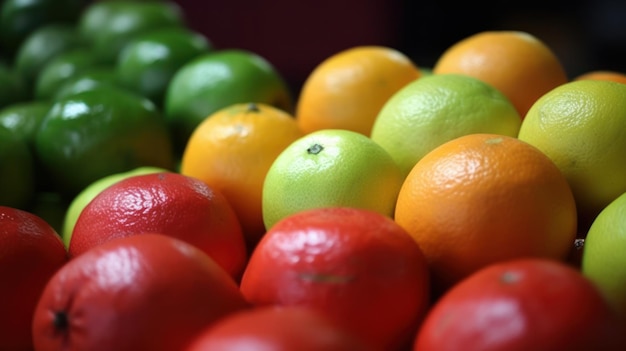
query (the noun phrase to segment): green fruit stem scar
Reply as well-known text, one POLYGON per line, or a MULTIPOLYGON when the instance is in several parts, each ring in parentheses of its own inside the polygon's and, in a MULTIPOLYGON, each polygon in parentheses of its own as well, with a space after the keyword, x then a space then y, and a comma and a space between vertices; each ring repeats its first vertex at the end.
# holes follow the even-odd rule
POLYGON ((323 146, 320 146, 322 145, 316 143, 308 148, 307 151, 309 154, 313 154, 316 155, 322 151, 323 150, 323 146))

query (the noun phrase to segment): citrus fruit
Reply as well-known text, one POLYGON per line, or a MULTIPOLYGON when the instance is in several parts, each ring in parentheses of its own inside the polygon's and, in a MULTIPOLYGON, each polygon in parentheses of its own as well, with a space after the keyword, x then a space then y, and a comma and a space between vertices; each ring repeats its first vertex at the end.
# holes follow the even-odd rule
POLYGON ((623 262, 626 251, 626 192, 605 207, 595 219, 586 235, 582 255, 581 267, 583 274, 589 278, 599 288, 615 310, 626 319, 626 270, 623 262))
POLYGON ((175 1, 97 1, 90 4, 81 15, 77 24, 78 36, 93 49, 94 54, 99 58, 101 63, 110 64, 115 64, 121 51, 130 42, 138 35, 157 28, 183 27, 185 23, 182 9, 175 1))
POLYGON ((21 139, 25 140, 34 147, 34 141, 36 133, 41 123, 51 106, 51 103, 43 101, 30 100, 32 101, 24 101, 11 104, 0 109, 0 124, 10 130, 21 139))
POLYGON ((78 93, 96 89, 101 86, 115 87, 124 89, 130 91, 130 90, 123 88, 116 79, 115 68, 108 65, 98 65, 75 73, 74 75, 63 82, 58 88, 52 100, 59 100, 78 93))
POLYGON ((249 102, 266 103, 288 112, 292 110, 292 98, 288 87, 279 72, 264 58, 252 52, 239 49, 227 49, 214 51, 200 56, 183 65, 172 78, 166 90, 164 109, 166 119, 174 137, 176 149, 181 153, 193 131, 205 118, 218 110, 236 103, 245 103, 249 102))
POLYGON ((71 24, 53 23, 39 28, 29 35, 20 46, 16 54, 15 63, 15 69, 25 80, 29 86, 33 85, 44 66, 59 54, 82 46, 82 45, 75 31, 75 27, 71 24))
POLYGON ((3 287, 0 291, 0 312, 4 321, 0 333, 0 350, 33 350, 31 324, 37 302, 47 282, 57 270, 61 268, 68 260, 67 253, 59 237, 52 227, 41 218, 29 212, 5 206, 0 206, 0 280, 3 287))
POLYGON ((406 55, 393 48, 381 46, 357 46, 338 52, 318 64, 305 80, 300 93, 295 114, 300 128, 307 133, 323 129, 347 129, 369 136, 373 124, 380 109, 389 97, 408 83, 420 77, 420 70, 406 55))
POLYGON ((403 228, 386 216, 374 211, 347 207, 333 207, 305 210, 286 217, 270 228, 251 255, 240 285, 244 297, 255 306, 302 306, 321 313, 377 350, 397 350, 411 339, 426 312, 429 301, 429 275, 427 265, 420 249, 403 228))
POLYGON ((82 71, 92 68, 98 64, 96 56, 90 51, 84 48, 69 50, 59 54, 53 58, 41 68, 41 70, 35 80, 34 87, 34 97, 41 100, 53 98, 57 93, 59 88, 69 79, 82 71))
POLYGON ((473 133, 491 133, 517 137, 521 123, 521 119, 515 108, 506 96, 490 85, 473 77, 454 74, 439 74, 423 77, 410 83, 394 94, 384 105, 378 115, 372 129, 371 138, 385 149, 400 166, 405 174, 427 153, 441 144, 454 138, 473 133))
POLYGON ((561 262, 545 259, 527 258, 494 263, 476 272, 453 287, 432 306, 416 337, 413 351, 437 350, 442 351, 462 350, 473 351, 516 351, 539 350, 553 351, 568 350, 624 350, 623 337, 619 322, 593 284, 574 268, 561 262))
POLYGON ((607 70, 594 70, 592 71, 587 71, 577 76, 572 80, 584 80, 588 79, 595 80, 604 80, 613 81, 626 84, 626 73, 617 71, 607 70))
POLYGON ((11 67, 5 64, 0 63, 0 108, 4 108, 15 103, 29 101, 29 95, 28 86, 24 78, 11 67))
POLYGON ((248 259, 241 227, 232 208, 224 196, 198 179, 175 173, 161 172, 130 176, 111 185, 100 192, 84 207, 75 223, 68 249, 71 257, 76 257, 95 247, 117 238, 138 235, 149 232, 154 232, 174 237, 189 242, 207 254, 228 273, 235 278, 239 278, 248 259))
POLYGON ((109 175, 95 181, 86 187, 77 195, 70 202, 63 220, 63 228, 61 234, 65 245, 69 248, 69 245, 74 227, 77 220, 84 207, 103 190, 123 179, 136 175, 163 172, 168 172, 169 170, 157 167, 143 166, 127 171, 109 175))
POLYGON ((370 348, 321 314, 307 308, 291 306, 284 307, 261 307, 237 312, 223 318, 199 334, 185 351, 200 351, 209 350, 232 351, 242 350, 307 351, 363 351, 370 350, 370 348))
POLYGON ((171 139, 159 110, 147 99, 116 88, 102 86, 95 89, 72 95, 56 101, 44 119, 35 137, 35 143, 38 156, 55 187, 69 198, 73 197, 94 181, 108 175, 130 170, 142 166, 153 166, 173 170, 174 162, 171 139))
POLYGON ((365 135, 353 131, 337 129, 338 130, 322 130, 310 133, 291 143, 280 153, 267 171, 262 191, 262 213, 265 226, 268 230, 279 220, 291 214, 307 209, 334 206, 342 206, 355 207, 372 210, 391 217, 394 211, 397 195, 404 178, 399 167, 384 149, 365 135))
POLYGON ((8 57, 12 58, 15 53, 24 40, 34 31, 43 26, 54 23, 73 23, 79 16, 85 5, 85 0, 31 0, 27 1, 19 0, 3 0, 0 10, 0 45, 4 50, 8 57))
POLYGON ((394 219, 410 233, 422 250, 430 265, 434 285, 439 293, 443 291, 475 271, 489 264, 519 257, 540 257, 565 260, 575 239, 577 227, 575 202, 567 181, 553 162, 536 148, 513 137, 491 134, 469 134, 444 143, 429 153, 416 164, 407 177, 399 192, 394 219))
POLYGON ((116 70, 116 76, 119 84, 144 96, 149 98, 159 106, 163 106, 163 101, 166 89, 171 79, 177 70, 192 59, 211 50, 212 46, 206 37, 201 34, 182 27, 172 27, 161 29, 155 29, 138 35, 122 49, 115 64, 116 70))
POLYGON ((522 124, 518 138, 535 146, 552 159, 568 180, 576 199, 581 227, 585 231, 598 213, 612 201, 626 191, 626 86, 615 82, 591 80, 582 80, 568 83, 556 88, 545 95, 534 104, 522 124))
POLYGON ((242 103, 229 106, 215 112, 206 119, 195 129, 188 142, 183 154, 180 173, 200 179, 218 190, 229 200, 241 223, 249 246, 253 246, 265 232, 262 210, 262 198, 263 184, 268 170, 278 155, 294 141, 304 135, 300 130, 292 116, 284 111, 266 104, 242 103))
POLYGON ((131 351, 144 350, 161 351, 182 350, 198 333, 225 316, 248 307, 233 280, 206 254, 194 246, 178 239, 157 233, 147 233, 143 235, 120 238, 107 243, 71 260, 54 274, 45 287, 35 311, 32 327, 35 350, 59 350, 65 348, 96 351, 105 350, 131 351))
POLYGON ((33 198, 36 183, 35 176, 34 156, 32 150, 27 142, 13 133, 13 131, 3 126, 0 126, 0 206, 5 206, 26 209, 33 198))
POLYGON ((567 82, 568 78, 562 63, 553 51, 542 41, 537 37, 527 32, 502 30, 504 31, 485 31, 476 33, 460 40, 447 48, 437 60, 433 68, 434 74, 451 73, 464 74, 478 78, 492 85, 506 95, 511 101, 523 119, 530 107, 541 96, 556 87, 567 82))

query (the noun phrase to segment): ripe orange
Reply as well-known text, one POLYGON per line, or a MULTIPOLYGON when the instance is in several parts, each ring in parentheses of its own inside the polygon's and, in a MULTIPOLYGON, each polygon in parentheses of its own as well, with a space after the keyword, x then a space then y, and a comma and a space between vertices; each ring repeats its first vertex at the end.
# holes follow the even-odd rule
POLYGON ((233 277, 238 279, 246 264, 247 254, 241 227, 231 206, 223 195, 198 179, 175 173, 161 172, 131 176, 109 186, 93 198, 82 210, 76 222, 69 244, 70 257, 76 257, 95 247, 116 238, 138 235, 153 232, 171 236, 191 243, 206 253, 233 277))
POLYGON ((205 351, 209 350, 230 351, 256 350, 291 351, 365 351, 371 349, 360 340, 339 327, 321 314, 311 309, 293 306, 283 307, 260 307, 246 310, 227 316, 203 331, 185 351, 205 351))
POLYGON ((301 129, 307 133, 323 129, 346 129, 369 136, 373 124, 380 109, 390 96, 408 83, 420 77, 420 70, 406 55, 392 48, 380 46, 358 46, 339 52, 323 61, 313 70, 304 83, 296 107, 296 118, 301 129))
POLYGON ((574 268, 553 260, 529 258, 508 261, 490 265, 472 275, 455 286, 432 307, 417 335, 413 351, 526 351, 530 350, 579 351, 596 350, 613 351, 624 350, 623 333, 618 320, 593 284, 574 268))
POLYGON ((577 76, 572 80, 604 80, 613 81, 621 83, 626 84, 626 73, 616 71, 606 70, 594 70, 592 71, 588 71, 577 76))
POLYGON ((195 246, 175 238, 157 233, 146 234, 120 238, 105 243, 68 262, 48 281, 36 308, 33 320, 33 337, 36 350, 47 350, 136 351, 140 350, 163 351, 182 350, 198 333, 225 316, 249 307, 232 278, 213 260, 195 246))
POLYGON ((398 197, 394 219, 411 234, 422 250, 430 265, 434 286, 441 291, 488 264, 518 257, 543 257, 565 260, 575 239, 577 225, 576 208, 573 195, 565 177, 550 159, 534 147, 513 137, 491 134, 470 134, 446 142, 429 153, 416 164, 405 180, 398 197))
POLYGON ((569 81, 563 65, 553 51, 541 40, 529 33, 517 31, 483 31, 462 39, 448 48, 438 59, 433 68, 434 74, 449 73, 457 73, 469 75, 480 79, 494 86, 506 95, 516 107, 519 113, 523 117, 534 102, 545 93, 558 86, 569 81))
POLYGON ((220 110, 206 118, 194 131, 187 144, 182 157, 181 173, 201 180, 222 193, 231 204, 241 223, 248 245, 253 246, 265 232, 262 211, 262 189, 267 171, 278 155, 290 144, 303 135, 292 116, 281 109, 262 103, 249 103, 245 104, 235 104, 220 110))
POLYGON ((10 207, 0 206, 0 287, 0 314, 2 320, 0 328, 0 350, 33 350, 31 325, 33 316, 39 297, 44 289, 47 282, 68 260, 67 253, 61 239, 50 225, 41 218, 29 212, 10 207))
POLYGON ((320 312, 378 350, 394 350, 410 341, 426 310, 429 302, 429 283, 427 265, 419 248, 407 233, 389 217, 373 211, 347 207, 328 207, 302 211, 284 218, 269 229, 252 254, 239 286, 245 298, 255 306, 303 306, 320 312))

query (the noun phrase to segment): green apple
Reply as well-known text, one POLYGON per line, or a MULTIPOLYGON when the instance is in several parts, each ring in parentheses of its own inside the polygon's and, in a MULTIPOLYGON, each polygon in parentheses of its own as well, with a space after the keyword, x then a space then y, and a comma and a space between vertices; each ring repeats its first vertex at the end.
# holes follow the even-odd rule
POLYGON ((582 273, 594 282, 618 313, 626 318, 626 193, 624 193, 603 209, 593 222, 586 236, 582 257, 582 273))
POLYGON ((68 248, 71 238, 73 229, 80 214, 86 205, 102 191, 113 184, 132 176, 152 173, 165 172, 170 172, 169 170, 157 167, 144 166, 125 172, 118 173, 106 176, 92 183, 79 193, 71 202, 65 215, 62 233, 64 243, 68 248))

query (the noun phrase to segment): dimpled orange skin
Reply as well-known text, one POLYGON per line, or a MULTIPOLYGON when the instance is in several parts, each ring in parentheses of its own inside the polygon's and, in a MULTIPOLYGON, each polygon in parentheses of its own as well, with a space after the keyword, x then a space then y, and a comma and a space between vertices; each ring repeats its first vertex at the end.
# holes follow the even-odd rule
POLYGON ((241 226, 232 208, 223 195, 198 179, 175 173, 155 173, 129 177, 107 188, 97 195, 83 210, 78 218, 70 241, 69 250, 70 257, 76 257, 97 246, 116 238, 137 235, 147 232, 156 232, 175 237, 195 245, 210 256, 235 279, 239 279, 247 260, 247 254, 241 226))
POLYGON ((537 149, 515 138, 491 134, 472 134, 455 139, 442 145, 431 152, 418 162, 407 177, 399 193, 394 219, 411 234, 422 250, 430 266, 434 284, 439 291, 444 290, 475 271, 491 263, 519 257, 540 257, 565 260, 576 236, 577 222, 575 202, 566 179, 555 165, 537 149))
POLYGON ((433 68, 433 73, 437 74, 446 73, 456 73, 469 75, 482 80, 494 86, 506 95, 516 107, 522 118, 537 99, 552 89, 569 81, 562 64, 551 48, 537 38, 525 32, 513 31, 484 31, 465 38, 449 47, 436 62, 433 68))
POLYGON ((369 136, 375 119, 385 102, 398 90, 421 75, 419 68, 405 55, 391 48, 374 46, 359 46, 338 53, 328 58, 317 66, 305 81, 296 106, 296 119, 300 128, 306 133, 324 129, 347 129, 369 136))

